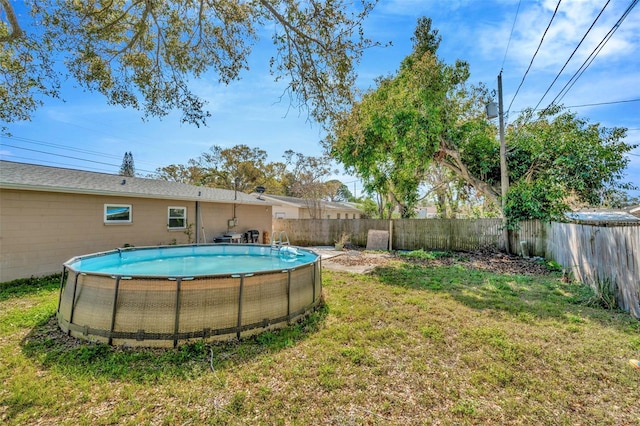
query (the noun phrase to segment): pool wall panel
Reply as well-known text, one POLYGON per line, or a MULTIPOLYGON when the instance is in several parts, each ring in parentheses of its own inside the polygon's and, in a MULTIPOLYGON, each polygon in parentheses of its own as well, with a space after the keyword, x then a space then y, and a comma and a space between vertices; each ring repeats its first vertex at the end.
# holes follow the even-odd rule
MULTIPOLYGON (((167 278, 129 277, 87 274, 68 269, 67 279, 62 285, 57 319, 62 330, 75 337, 117 345, 159 347, 169 347, 195 340, 215 340, 249 336, 266 330, 285 326, 292 321, 313 311, 321 303, 321 266, 318 258, 313 262, 289 269, 247 274, 167 278)), ((222 248, 226 253, 247 254, 247 247, 226 246, 222 248)), ((126 253, 128 257, 141 259, 149 253, 126 253)), ((191 255, 190 249, 181 247, 180 255, 191 255)), ((270 248, 260 247, 260 255, 268 255, 270 248)))

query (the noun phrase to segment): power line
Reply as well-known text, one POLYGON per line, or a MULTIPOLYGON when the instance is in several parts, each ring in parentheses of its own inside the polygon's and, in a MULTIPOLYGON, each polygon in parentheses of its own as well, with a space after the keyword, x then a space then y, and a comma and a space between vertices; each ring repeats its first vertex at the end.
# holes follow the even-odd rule
POLYGON ((38 150, 27 148, 17 146, 8 144, 3 144, 3 146, 19 149, 27 151, 39 153, 56 156, 66 158, 82 161, 98 164, 113 166, 117 166, 115 164, 109 163, 93 160, 84 159, 84 158, 70 156, 61 154, 57 154, 45 151, 38 150))
POLYGON ((534 108, 534 110, 537 109, 540 104, 545 97, 549 92, 568 64, 581 45, 600 17, 603 13, 610 1, 611 0, 607 0, 607 2, 600 11, 597 16, 594 20, 591 25, 587 30, 580 41, 575 48, 565 63, 543 95, 540 100, 534 108))
POLYGON ((561 90, 546 109, 550 106, 560 101, 573 86, 577 80, 581 77, 585 70, 590 66, 593 61, 620 26, 634 7, 636 6, 639 0, 633 0, 623 14, 586 59, 583 63, 561 90))
POLYGON ((521 3, 522 0, 520 0, 518 4, 516 12, 512 26, 510 34, 505 52, 503 59, 503 60, 501 67, 501 71, 504 67, 504 64, 506 60, 507 55, 512 38, 519 11, 521 3))
MULTIPOLYGON (((624 103, 639 102, 640 102, 640 98, 635 99, 623 100, 617 101, 613 101, 594 103, 575 105, 571 105, 564 107, 568 109, 571 108, 577 108, 594 106, 611 105, 624 103)), ((521 110, 519 111, 514 111, 514 113, 519 113, 523 111, 521 110)), ((532 111, 536 111, 540 109, 536 108, 532 111)), ((627 129, 630 130, 637 130, 635 129, 627 129)), ((543 108, 547 110, 548 107, 543 108)))
POLYGON ((636 102, 640 102, 640 98, 636 99, 634 99, 617 101, 603 102, 597 103, 583 104, 579 105, 567 106, 567 108, 576 108, 581 107, 596 106, 607 105, 625 103, 636 102))
MULTIPOLYGON (((43 160, 34 158, 11 155, 9 161, 15 159, 24 160, 32 164, 42 164, 60 166, 77 169, 77 165, 66 163, 57 162, 48 160, 43 160)), ((110 169, 97 168, 88 166, 84 166, 83 170, 93 171, 107 173, 112 174, 112 170, 110 169)))
MULTIPOLYGON (((119 160, 122 158, 117 155, 73 147, 71 146, 42 141, 41 140, 25 138, 16 136, 9 136, 1 135, 0 139, 4 139, 27 143, 35 145, 43 146, 55 149, 60 149, 98 157, 102 159, 110 159, 119 160)), ((107 163, 88 159, 62 155, 47 151, 36 150, 14 145, 8 144, 4 142, 0 142, 0 147, 5 146, 39 153, 48 155, 65 157, 81 161, 90 162, 112 166, 119 167, 115 164, 107 163)), ((155 175, 158 172, 142 169, 135 167, 138 171, 155 175)), ((160 166, 147 162, 136 162, 148 165, 157 168, 160 166)))
MULTIPOLYGON (((44 154, 71 159, 97 164, 108 165, 108 166, 119 167, 117 164, 109 163, 77 157, 60 154, 53 153, 45 151, 38 150, 27 148, 17 146, 8 144, 2 144, 5 146, 12 148, 19 149, 32 152, 44 154)), ((141 170, 140 171, 148 173, 155 173, 155 171, 141 170)))
POLYGON ((559 0, 557 4, 553 14, 543 34, 538 46, 522 79, 507 109, 506 113, 508 114, 511 107, 519 91, 523 84, 537 54, 538 53, 546 35, 556 15, 562 0, 559 0))
POLYGON ((71 151, 92 155, 103 157, 114 158, 119 158, 112 154, 102 153, 73 147, 69 146, 52 143, 38 140, 19 137, 14 136, 8 137, 2 136, 3 139, 11 139, 16 141, 29 143, 32 144, 71 151))

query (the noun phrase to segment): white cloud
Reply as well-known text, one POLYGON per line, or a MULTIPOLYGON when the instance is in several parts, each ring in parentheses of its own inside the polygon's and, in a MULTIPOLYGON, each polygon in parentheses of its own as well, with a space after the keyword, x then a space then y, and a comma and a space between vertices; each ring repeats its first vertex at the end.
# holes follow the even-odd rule
MULTIPOLYGON (((533 64, 537 71, 557 72, 569 57, 587 31, 602 7, 601 1, 564 1, 547 33, 533 64)), ((509 58, 520 68, 526 68, 539 44, 547 24, 551 19, 556 2, 549 0, 542 5, 534 4, 521 11, 511 43, 509 58)), ((624 8, 617 5, 610 5, 604 12, 578 50, 571 62, 576 69, 597 46, 622 15, 624 8)), ((637 32, 632 30, 638 26, 638 19, 630 16, 606 45, 598 57, 618 60, 631 54, 637 44, 637 32)))

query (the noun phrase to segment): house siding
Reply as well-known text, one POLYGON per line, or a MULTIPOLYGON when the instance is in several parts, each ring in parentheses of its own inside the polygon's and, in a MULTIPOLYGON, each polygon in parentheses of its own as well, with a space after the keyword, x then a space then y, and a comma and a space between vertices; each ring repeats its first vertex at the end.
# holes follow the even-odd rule
MULTIPOLYGON (((40 276, 62 271, 62 263, 75 256, 114 249, 125 245, 148 246, 176 243, 185 245, 189 242, 184 230, 168 230, 167 225, 168 206, 183 206, 187 208, 187 222, 195 224, 196 203, 192 201, 131 197, 123 197, 23 190, 1 189, 0 197, 0 282, 32 276, 40 276), (104 224, 104 204, 130 204, 132 208, 132 222, 124 224, 104 224)), ((202 222, 207 242, 212 242, 214 236, 227 232, 227 220, 233 217, 233 204, 208 202, 201 202, 202 222)), ((239 223, 232 231, 243 232, 249 229, 257 229, 263 232, 271 229, 271 206, 239 205, 235 208, 239 223)), ((199 231, 202 243, 202 228, 193 232, 199 231)))

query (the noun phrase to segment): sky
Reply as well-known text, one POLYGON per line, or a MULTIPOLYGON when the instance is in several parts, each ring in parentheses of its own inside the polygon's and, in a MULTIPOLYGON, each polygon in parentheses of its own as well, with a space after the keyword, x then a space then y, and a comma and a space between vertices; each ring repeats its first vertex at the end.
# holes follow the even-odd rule
MULTIPOLYGON (((389 46, 368 49, 356 69, 359 89, 375 88, 375 77, 396 73, 400 63, 412 50, 411 40, 418 17, 429 17, 442 38, 438 56, 451 65, 457 58, 469 62, 472 84, 484 83, 489 89, 497 89, 497 75, 502 72, 503 94, 507 123, 515 119, 519 111, 527 107, 544 108, 552 102, 610 31, 615 30, 600 52, 559 101, 581 117, 605 127, 628 127, 626 142, 640 145, 640 7, 636 7, 619 23, 628 7, 636 4, 638 0, 611 0, 586 36, 587 31, 603 8, 606 1, 578 0, 381 0, 364 23, 365 36, 389 46)), ((195 92, 208 101, 207 109, 212 113, 205 128, 181 123, 179 113, 143 121, 141 112, 107 104, 102 95, 83 92, 71 82, 65 83, 62 100, 45 99, 45 105, 37 110, 29 122, 13 123, 8 126, 12 137, 0 136, 0 159, 111 173, 118 173, 125 152, 132 152, 137 173, 144 176, 168 164, 185 164, 216 145, 226 147, 242 144, 267 150, 269 162, 282 161, 284 152, 289 149, 310 156, 322 155, 322 128, 289 104, 282 85, 274 82, 268 71, 268 59, 272 51, 269 33, 266 29, 250 60, 250 69, 241 75, 242 79, 227 86, 219 84, 213 75, 192 82, 195 92)), ((640 150, 640 146, 630 153, 626 179, 640 187, 640 150)), ((335 176, 359 196, 362 186, 357 178, 340 173, 335 176)), ((20 15, 25 9, 16 2, 16 10, 20 15)), ((630 194, 640 197, 640 189, 630 194)))

